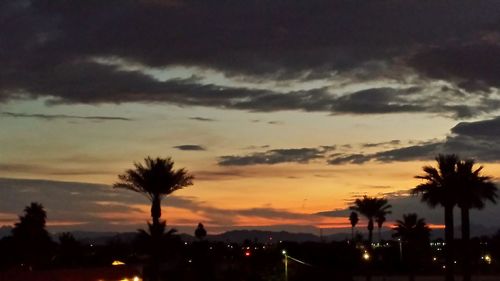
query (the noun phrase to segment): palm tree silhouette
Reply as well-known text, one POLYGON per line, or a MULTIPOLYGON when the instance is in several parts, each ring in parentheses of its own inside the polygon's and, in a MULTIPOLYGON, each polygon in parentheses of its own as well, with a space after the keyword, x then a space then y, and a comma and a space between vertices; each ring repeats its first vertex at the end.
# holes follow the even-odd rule
POLYGON ((135 169, 126 170, 125 173, 118 176, 120 181, 114 184, 113 187, 118 188, 125 188, 145 195, 151 202, 151 211, 152 223, 148 222, 149 234, 145 231, 141 231, 139 236, 151 241, 147 244, 152 245, 150 249, 151 257, 151 267, 148 273, 150 280, 158 280, 159 276, 159 268, 161 252, 161 246, 165 240, 165 236, 171 236, 175 231, 173 229, 166 233, 166 221, 161 221, 161 200, 175 191, 183 188, 192 184, 193 177, 184 169, 174 170, 174 162, 169 158, 154 158, 148 157, 144 159, 144 164, 138 163, 134 163, 135 169))
POLYGON ((145 195, 151 202, 151 209, 152 225, 150 229, 152 235, 160 235, 165 228, 161 226, 160 217, 161 219, 161 200, 166 196, 176 191, 192 184, 193 177, 184 169, 174 170, 174 162, 169 158, 154 158, 148 157, 144 159, 144 164, 138 163, 134 163, 135 169, 128 169, 125 173, 118 176, 120 181, 114 184, 113 187, 118 188, 125 188, 145 195))
POLYGON ((418 257, 421 250, 427 248, 429 244, 430 229, 422 218, 418 218, 417 214, 413 213, 403 215, 403 220, 397 220, 396 225, 393 229, 395 232, 393 237, 399 237, 405 245, 406 251, 404 251, 406 263, 408 264, 409 270, 409 277, 410 281, 414 280, 414 266, 418 261, 418 257))
POLYGON ((374 220, 378 214, 384 213, 388 213, 391 207, 388 203, 387 199, 381 198, 371 197, 365 196, 361 199, 357 198, 354 202, 354 206, 351 206, 350 209, 356 211, 365 216, 368 220, 368 226, 367 226, 369 234, 368 239, 368 243, 371 248, 373 238, 374 220))
POLYGON ((358 213, 353 211, 353 212, 350 213, 349 220, 351 224, 351 238, 354 242, 354 229, 357 224, 359 221, 358 213))
POLYGON ((430 166, 423 166, 424 175, 415 176, 416 178, 425 180, 425 182, 420 184, 412 190, 412 194, 421 194, 421 200, 427 203, 430 207, 434 208, 439 205, 444 207, 445 225, 445 269, 446 281, 454 281, 453 258, 454 224, 453 219, 453 209, 457 201, 457 191, 453 188, 457 185, 456 168, 459 158, 455 154, 447 155, 440 155, 436 156, 437 168, 430 166))
POLYGON ((469 210, 473 208, 476 209, 483 209, 485 206, 485 201, 490 201, 496 204, 497 193, 497 188, 491 180, 491 177, 481 175, 482 166, 475 168, 475 160, 466 160, 457 162, 458 201, 457 202, 458 206, 461 210, 461 228, 464 253, 463 266, 463 281, 471 281, 470 260, 470 223, 469 210))
POLYGON ((383 224, 386 220, 386 217, 387 215, 393 213, 389 210, 381 210, 376 216, 376 220, 378 228, 378 237, 380 242, 382 240, 381 231, 383 224))

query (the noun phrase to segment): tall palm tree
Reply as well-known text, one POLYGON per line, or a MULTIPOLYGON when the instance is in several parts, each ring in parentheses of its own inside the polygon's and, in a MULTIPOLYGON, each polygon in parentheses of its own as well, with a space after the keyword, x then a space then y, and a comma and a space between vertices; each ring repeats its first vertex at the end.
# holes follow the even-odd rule
POLYGON ((171 158, 154 158, 148 157, 144 159, 144 164, 140 163, 134 163, 135 169, 126 170, 125 173, 118 176, 120 181, 112 185, 116 188, 125 188, 145 195, 151 202, 151 207, 152 227, 149 228, 154 233, 162 230, 160 221, 161 215, 161 202, 164 197, 176 191, 192 184, 193 177, 184 169, 173 169, 174 163, 171 158))
POLYGON ((483 209, 485 206, 485 201, 490 201, 496 204, 497 193, 497 188, 491 180, 491 177, 481 175, 482 166, 475 168, 475 164, 474 160, 466 160, 457 162, 458 198, 457 202, 458 206, 461 210, 461 227, 463 247, 464 250, 463 281, 471 281, 470 260, 470 223, 469 210, 473 208, 476 209, 483 209))
POLYGON ((409 277, 410 281, 414 280, 414 266, 418 261, 418 259, 423 249, 429 248, 429 243, 430 229, 422 218, 418 218, 417 214, 412 213, 403 215, 403 220, 397 220, 396 225, 393 229, 395 232, 393 236, 395 237, 399 237, 404 244, 406 249, 404 252, 405 254, 405 260, 408 265, 410 274, 409 277))
POLYGON ((350 213, 349 220, 351 224, 351 240, 354 240, 354 229, 357 224, 359 221, 358 213, 353 211, 353 212, 350 213))
MULTIPOLYGON (((159 268, 161 252, 161 248, 166 236, 169 236, 176 231, 172 230, 165 233, 166 227, 166 222, 161 220, 161 202, 164 197, 176 191, 192 184, 193 177, 184 169, 174 170, 174 163, 171 158, 154 158, 148 157, 144 159, 144 164, 140 163, 134 163, 134 169, 125 170, 125 173, 118 176, 120 181, 112 185, 116 188, 125 188, 145 195, 151 202, 151 210, 152 224, 148 223, 150 235, 149 244, 154 246, 150 248, 151 252, 151 264, 147 274, 150 280, 159 280, 159 268)), ((148 237, 147 231, 140 231, 140 237, 148 237)))
POLYGON ((368 239, 369 246, 371 246, 373 239, 374 220, 378 214, 383 213, 388 213, 391 206, 386 199, 382 198, 371 197, 365 196, 363 198, 359 198, 354 201, 354 205, 350 207, 350 209, 356 211, 365 216, 368 220, 368 226, 367 226, 369 234, 368 239))
POLYGON ((457 202, 456 189, 453 188, 457 185, 456 167, 459 160, 458 156, 453 154, 449 155, 440 155, 436 156, 437 168, 430 166, 423 166, 424 174, 415 177, 425 181, 412 190, 412 194, 420 194, 422 201, 427 203, 430 207, 434 208, 439 205, 444 207, 445 227, 445 257, 446 281, 454 281, 453 247, 454 233, 453 209, 457 202))

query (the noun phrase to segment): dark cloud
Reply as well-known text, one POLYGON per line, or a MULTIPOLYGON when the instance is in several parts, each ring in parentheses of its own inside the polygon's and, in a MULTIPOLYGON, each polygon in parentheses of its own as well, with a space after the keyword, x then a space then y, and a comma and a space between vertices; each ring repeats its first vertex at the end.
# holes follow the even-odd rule
POLYGON ((218 165, 225 166, 240 166, 264 164, 268 165, 284 163, 299 163, 303 164, 308 163, 311 161, 323 158, 327 152, 333 150, 335 147, 321 147, 317 148, 304 148, 282 149, 275 149, 262 152, 257 152, 246 155, 240 156, 233 155, 229 156, 223 156, 219 157, 218 165))
MULTIPOLYGON (((83 224, 94 228, 96 224, 112 224, 114 220, 107 221, 100 216, 108 212, 127 212, 131 214, 141 212, 132 204, 145 204, 148 200, 131 192, 114 190, 109 186, 85 183, 65 182, 42 180, 35 180, 13 179, 0 178, 0 192, 2 195, 2 203, 0 206, 0 212, 4 213, 15 214, 20 214, 25 206, 34 201, 42 203, 47 209, 49 221, 69 221, 83 224)), ((13 219, 17 218, 14 214, 13 219)))
POLYGON ((415 112, 425 110, 422 105, 415 104, 405 99, 405 97, 414 93, 418 93, 421 89, 416 88, 400 89, 399 90, 390 88, 375 88, 373 89, 363 90, 338 98, 334 105, 334 109, 336 112, 365 114, 370 113, 384 113, 407 112, 415 112))
MULTIPOLYGON (((500 116, 492 119, 473 122, 461 122, 451 129, 451 134, 443 140, 434 139, 429 141, 408 142, 412 145, 369 153, 329 153, 337 148, 333 146, 324 146, 317 148, 283 149, 275 149, 238 156, 236 155, 219 157, 219 166, 237 166, 288 163, 307 163, 313 160, 325 159, 329 165, 352 164, 362 164, 369 161, 388 162, 422 160, 430 160, 440 153, 453 153, 476 159, 480 161, 493 162, 500 161, 500 149, 497 144, 500 140, 500 116)), ((364 148, 387 148, 402 145, 399 139, 385 142, 360 144, 364 148)), ((345 146, 341 148, 352 149, 352 146, 345 146)))
POLYGON ((461 88, 469 91, 490 92, 490 87, 499 88, 500 84, 500 78, 496 74, 500 72, 500 46, 496 42, 493 44, 489 42, 477 42, 473 44, 457 45, 438 47, 423 51, 417 54, 410 60, 410 64, 423 74, 431 78, 452 81, 461 88))
MULTIPOLYGON (((42 180, 12 179, 0 178, 0 192, 2 196, 2 204, 0 204, 0 213, 10 215, 13 221, 17 219, 17 214, 21 213, 25 206, 34 201, 42 203, 47 210, 49 222, 65 221, 73 223, 67 227, 73 230, 78 229, 106 231, 134 231, 139 227, 144 227, 145 223, 149 218, 149 213, 136 207, 138 205, 150 205, 145 197, 131 191, 114 189, 110 186, 96 184, 42 180), (144 216, 144 223, 130 222, 129 218, 116 217, 116 213, 133 216, 144 216)), ((287 210, 268 207, 261 207, 242 209, 223 209, 211 206, 192 197, 168 196, 164 201, 164 205, 189 211, 205 218, 204 221, 223 230, 238 224, 238 218, 243 217, 275 219, 306 219, 314 215, 292 212, 287 210)), ((184 220, 179 222, 195 226, 198 221, 184 220)))
POLYGON ((334 165, 349 163, 354 164, 361 164, 371 160, 382 162, 422 160, 428 160, 433 158, 440 153, 453 153, 458 154, 463 157, 470 157, 480 161, 493 162, 500 161, 500 149, 497 144, 500 140, 500 117, 487 120, 472 122, 461 122, 451 129, 451 135, 442 140, 435 140, 405 147, 377 152, 369 154, 333 154, 327 163, 334 165))
MULTIPOLYGON (((70 168, 65 166, 57 165, 56 166, 46 165, 19 163, 0 163, 0 169, 5 172, 14 173, 41 173, 49 175, 90 175, 88 176, 97 175, 109 175, 112 171, 104 169, 100 169, 84 168, 80 167, 70 168)), ((74 159, 59 159, 65 163, 69 162, 74 163, 74 159)), ((93 162, 100 161, 105 161, 105 159, 99 159, 93 162)))
POLYGON ((203 117, 191 117, 188 119, 198 121, 211 122, 216 121, 215 119, 203 117))
POLYGON ((181 145, 177 146, 174 146, 174 148, 185 151, 205 151, 206 149, 206 148, 200 145, 181 145))
POLYGON ((375 143, 365 143, 361 144, 362 147, 367 148, 377 147, 386 146, 396 146, 401 144, 401 141, 399 140, 391 140, 391 141, 375 143))
POLYGON ((452 133, 465 136, 474 137, 485 138, 495 140, 500 139, 500 117, 495 117, 497 118, 492 119, 473 122, 461 122, 451 129, 452 133))
POLYGON ((101 116, 80 116, 76 115, 54 114, 30 114, 22 113, 4 112, 0 112, 0 115, 16 118, 32 118, 48 120, 61 119, 80 119, 84 120, 105 121, 130 121, 133 119, 123 117, 101 116))
POLYGON ((458 0, 452 7, 444 0, 422 2, 415 0, 375 2, 371 1, 319 0, 307 1, 252 1, 238 0, 228 3, 214 0, 202 1, 189 0, 176 1, 176 5, 158 4, 162 1, 104 1, 24 0, 20 1, 1 1, 0 6, 0 65, 0 101, 21 98, 48 97, 52 103, 88 103, 161 102, 179 105, 196 105, 266 112, 282 110, 320 111, 341 114, 360 114, 414 112, 429 112, 465 118, 496 110, 500 104, 498 99, 476 93, 497 86, 498 44, 495 34, 500 16, 500 2, 491 0, 472 1, 458 0), (171 66, 185 66, 216 70, 227 76, 254 81, 289 79, 309 80, 325 77, 340 77, 348 82, 390 79, 404 83, 417 72, 422 77, 452 82, 456 87, 470 91, 468 100, 458 91, 449 92, 446 98, 437 98, 441 93, 429 93, 424 81, 417 89, 411 85, 405 87, 365 89, 339 96, 325 88, 285 93, 241 87, 232 87, 203 83, 197 78, 160 81, 138 70, 151 67, 165 68, 171 66), (477 104, 470 103, 470 98, 477 99, 477 104))
POLYGON ((270 148, 270 145, 252 145, 250 146, 249 146, 242 148, 248 150, 263 149, 270 148))

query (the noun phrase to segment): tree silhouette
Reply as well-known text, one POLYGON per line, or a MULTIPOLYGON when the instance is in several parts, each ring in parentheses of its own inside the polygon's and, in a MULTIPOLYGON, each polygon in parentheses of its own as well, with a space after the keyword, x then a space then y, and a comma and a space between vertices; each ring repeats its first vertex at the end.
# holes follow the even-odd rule
POLYGON ((70 232, 63 232, 58 236, 59 242, 59 248, 58 253, 57 262, 65 266, 77 266, 81 261, 83 255, 83 251, 82 246, 75 238, 70 232))
MULTIPOLYGON (((152 262, 149 275, 151 280, 157 280, 159 277, 159 262, 161 253, 159 245, 161 245, 164 238, 166 226, 166 222, 161 220, 161 202, 164 197, 176 191, 192 184, 193 177, 184 169, 174 170, 174 163, 171 158, 154 158, 148 157, 144 159, 144 164, 140 163, 134 163, 134 169, 125 170, 125 173, 118 176, 120 181, 112 185, 116 188, 123 188, 143 194, 151 201, 151 211, 152 223, 148 223, 151 245, 157 245, 151 247, 151 252, 152 262)), ((141 235, 146 236, 149 234, 145 231, 141 231, 141 235)), ((171 230, 166 235, 172 235, 171 230)))
POLYGON ((118 176, 120 181, 112 185, 116 188, 124 188, 146 195, 151 202, 151 208, 152 226, 150 229, 152 235, 161 234, 156 232, 166 228, 160 226, 161 210, 161 200, 166 196, 176 191, 192 184, 193 176, 189 175, 185 169, 174 170, 174 162, 169 158, 154 158, 148 157, 144 159, 144 164, 138 163, 134 163, 135 169, 128 169, 125 173, 118 176))
POLYGON ((436 156, 437 168, 430 166, 423 166, 424 175, 415 176, 417 178, 426 181, 418 185, 416 188, 412 189, 412 194, 421 194, 421 200, 433 208, 439 205, 444 207, 445 217, 445 267, 446 281, 454 281, 453 245, 454 235, 453 209, 457 201, 457 190, 453 188, 457 186, 456 168, 459 158, 455 155, 440 155, 436 156))
POLYGON ((28 206, 24 208, 24 215, 19 217, 20 221, 16 223, 12 230, 13 242, 15 243, 21 262, 27 265, 31 269, 36 266, 40 266, 47 262, 52 253, 53 247, 53 243, 45 227, 47 215, 45 209, 40 203, 33 202, 28 206))
MULTIPOLYGON (((367 225, 369 235, 368 236, 368 248, 371 249, 372 247, 373 236, 374 220, 377 216, 379 214, 383 213, 387 213, 391 207, 388 203, 387 199, 381 198, 372 197, 364 196, 363 198, 359 198, 354 201, 354 205, 350 207, 350 209, 358 212, 365 216, 368 220, 368 227, 367 225)), ((367 281, 371 280, 371 269, 367 271, 366 279, 367 281)))
POLYGON ((461 227, 463 247, 464 250, 463 281, 471 281, 470 258, 470 225, 469 210, 473 208, 476 209, 483 209, 485 206, 485 201, 490 201, 496 204, 497 193, 497 188, 491 180, 491 177, 481 175, 482 166, 475 168, 475 164, 474 160, 466 160, 457 162, 458 201, 457 202, 458 206, 461 210, 461 227))
POLYGON ((167 231, 167 226, 165 221, 161 221, 160 224, 156 225, 156 226, 148 222, 148 231, 141 229, 138 230, 138 234, 136 238, 136 242, 144 249, 148 252, 159 258, 161 254, 161 250, 165 248, 165 246, 168 242, 174 235, 177 231, 176 229, 172 228, 167 231))
POLYGON ((358 213, 353 211, 353 212, 350 213, 349 220, 351 224, 351 239, 354 240, 354 230, 356 226, 359 221, 358 213))
POLYGON ((365 216, 368 220, 368 225, 367 227, 369 235, 368 238, 368 243, 371 248, 371 246, 373 239, 374 220, 378 214, 384 213, 388 213, 391 207, 388 203, 387 199, 381 198, 371 197, 365 196, 361 199, 357 198, 354 202, 354 205, 350 207, 350 209, 356 211, 365 216))
POLYGON ((389 210, 381 210, 376 216, 376 220, 378 228, 378 237, 380 242, 382 239, 381 235, 381 231, 383 224, 386 220, 386 217, 387 215, 393 213, 389 210))
POLYGON ((417 214, 413 213, 403 215, 403 220, 397 220, 396 225, 393 230, 395 231, 393 237, 399 237, 405 246, 404 255, 404 259, 408 265, 410 274, 409 279, 414 281, 414 266, 422 255, 424 249, 429 248, 429 243, 430 229, 422 218, 418 218, 417 214))
POLYGON ((205 238, 207 234, 207 232, 204 227, 202 223, 200 222, 197 227, 195 231, 195 237, 201 240, 205 238))

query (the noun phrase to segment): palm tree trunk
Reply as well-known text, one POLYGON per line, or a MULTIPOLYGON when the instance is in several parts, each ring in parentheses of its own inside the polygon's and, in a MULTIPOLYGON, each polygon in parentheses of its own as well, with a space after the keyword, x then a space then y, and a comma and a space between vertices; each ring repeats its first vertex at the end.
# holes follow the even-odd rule
POLYGON ((470 247, 470 227, 469 208, 461 208, 461 230, 462 234, 463 254, 463 281, 469 281, 471 280, 470 247))
POLYGON ((351 229, 351 241, 354 241, 354 226, 352 226, 351 229))
POLYGON ((368 230, 369 234, 368 239, 369 248, 371 248, 373 237, 373 235, 374 223, 372 218, 369 218, 368 226, 368 230))
MULTIPOLYGON (((373 218, 369 218, 368 227, 369 236, 368 239, 368 249, 372 249, 373 232, 374 226, 373 218)), ((371 281, 372 275, 372 265, 371 262, 368 266, 366 278, 367 281, 371 281)))
POLYGON ((446 268, 445 273, 445 281, 454 281, 454 273, 453 250, 454 231, 453 212, 453 206, 445 206, 445 244, 446 242, 445 249, 445 264, 446 268))
POLYGON ((156 195, 152 197, 151 215, 153 223, 153 226, 158 227, 160 223, 161 211, 161 203, 160 196, 156 195))
POLYGON ((149 281, 155 281, 159 280, 159 274, 160 270, 159 269, 160 265, 159 254, 159 249, 158 244, 160 243, 161 235, 160 228, 161 206, 161 200, 159 195, 154 195, 152 199, 151 214, 152 219, 152 223, 151 234, 154 246, 151 253, 151 259, 149 281))

